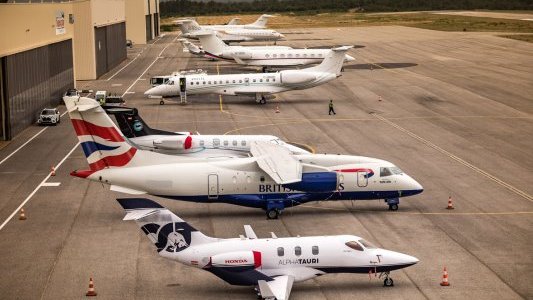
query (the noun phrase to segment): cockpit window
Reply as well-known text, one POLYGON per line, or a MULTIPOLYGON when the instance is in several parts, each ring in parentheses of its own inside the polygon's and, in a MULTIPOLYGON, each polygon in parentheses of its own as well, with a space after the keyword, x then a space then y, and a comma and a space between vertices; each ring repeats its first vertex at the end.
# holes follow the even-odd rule
POLYGON ((403 172, 400 168, 396 167, 381 167, 380 170, 380 177, 384 177, 394 175, 403 174, 403 172))
POLYGON ((172 80, 168 80, 167 83, 169 85, 174 85, 174 81, 172 80))
POLYGON ((364 251, 363 247, 358 243, 355 241, 348 241, 350 242, 346 242, 345 245, 355 250, 360 251, 364 251))
POLYGON ((361 243, 365 248, 370 249, 374 249, 378 248, 376 247, 371 243, 365 240, 361 239, 360 241, 359 239, 359 243, 361 243))
POLYGON ((392 173, 396 175, 401 174, 403 174, 403 172, 400 168, 396 167, 391 167, 390 169, 392 173))

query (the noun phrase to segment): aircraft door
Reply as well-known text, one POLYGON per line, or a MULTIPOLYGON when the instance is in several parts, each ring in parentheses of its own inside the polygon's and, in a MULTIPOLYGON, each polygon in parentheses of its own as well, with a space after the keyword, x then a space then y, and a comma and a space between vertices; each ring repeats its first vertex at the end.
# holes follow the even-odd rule
POLYGON ((186 78, 184 77, 180 77, 179 80, 180 91, 182 92, 186 92, 186 78))
POLYGON ((208 177, 208 199, 218 199, 219 186, 218 179, 218 175, 216 174, 209 174, 208 177))
POLYGON ((364 171, 361 171, 357 172, 357 186, 360 187, 366 187, 368 184, 368 172, 364 171))
POLYGON ((249 78, 245 78, 244 81, 245 85, 248 86, 249 86, 249 78))

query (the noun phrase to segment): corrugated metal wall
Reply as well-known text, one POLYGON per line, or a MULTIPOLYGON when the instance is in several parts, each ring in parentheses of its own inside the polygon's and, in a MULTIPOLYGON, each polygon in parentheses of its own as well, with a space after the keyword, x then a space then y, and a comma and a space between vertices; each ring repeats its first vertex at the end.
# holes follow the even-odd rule
POLYGON ((146 20, 146 40, 147 42, 153 39, 152 34, 152 26, 151 15, 149 14, 145 16, 146 20))
POLYGON ((124 60, 127 56, 126 41, 126 27, 125 22, 115 24, 102 27, 95 27, 95 42, 96 64, 96 75, 99 77, 104 74, 124 60))
POLYGON ((159 36, 160 32, 159 31, 159 15, 158 13, 154 13, 154 27, 155 37, 159 36))
POLYGON ((5 116, 7 115, 5 101, 6 95, 6 91, 4 87, 4 82, 5 76, 4 78, 5 62, 5 57, 0 57, 0 140, 4 140, 5 139, 6 131, 6 125, 5 120, 6 120, 5 116))
POLYGON ((5 91, 4 105, 7 115, 6 133, 5 139, 10 139, 35 122, 40 111, 45 107, 55 107, 60 103, 62 95, 66 89, 74 87, 72 51, 72 41, 71 39, 26 51, 5 57, 5 71, 4 75, 5 91))

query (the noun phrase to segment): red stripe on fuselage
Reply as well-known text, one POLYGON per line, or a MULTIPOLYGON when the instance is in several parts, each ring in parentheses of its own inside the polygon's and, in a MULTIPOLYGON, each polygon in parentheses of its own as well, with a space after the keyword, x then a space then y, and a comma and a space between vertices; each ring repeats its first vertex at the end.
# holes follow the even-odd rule
POLYGON ((253 251, 254 261, 254 268, 258 268, 261 267, 262 263, 262 261, 261 252, 255 251, 253 251))
POLYGON ((357 168, 355 169, 345 169, 335 170, 336 172, 347 173, 360 172, 364 172, 373 173, 373 170, 369 169, 361 168, 357 168))
POLYGON ((75 119, 71 119, 72 123, 77 135, 79 136, 86 135, 92 135, 97 136, 106 140, 116 142, 124 142, 124 140, 118 131, 113 127, 105 127, 99 126, 83 120, 75 119))

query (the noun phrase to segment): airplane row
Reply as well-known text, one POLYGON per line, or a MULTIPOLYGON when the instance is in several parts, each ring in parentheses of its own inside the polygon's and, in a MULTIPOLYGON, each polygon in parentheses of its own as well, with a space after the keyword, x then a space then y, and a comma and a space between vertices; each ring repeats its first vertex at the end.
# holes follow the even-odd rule
MULTIPOLYGON (((155 129, 146 124, 135 107, 103 107, 94 99, 74 95, 63 98, 88 165, 88 169, 72 171, 71 175, 110 186, 111 190, 135 196, 117 200, 126 213, 124 220, 134 220, 156 248, 159 255, 211 273, 230 284, 253 287, 259 299, 289 299, 293 284, 331 273, 356 273, 374 275, 380 274, 384 286, 394 286, 389 272, 415 265, 419 260, 412 256, 380 248, 358 236, 351 235, 295 237, 278 238, 273 232, 269 238, 258 238, 250 225, 244 225, 245 234, 237 238, 223 239, 207 236, 155 201, 138 197, 149 195, 175 200, 202 203, 221 203, 263 209, 268 219, 277 219, 285 209, 314 201, 384 200, 391 210, 398 210, 399 198, 422 194, 423 187, 393 163, 375 158, 350 155, 316 154, 301 145, 293 144, 271 135, 204 135, 155 129)), ((266 103, 266 95, 292 90, 310 88, 330 81, 340 76, 344 62, 354 60, 346 53, 351 47, 345 46, 328 49, 295 49, 283 46, 229 46, 229 42, 280 39, 283 35, 264 28, 270 15, 264 15, 252 24, 238 25, 235 19, 228 25, 201 26, 191 20, 179 20, 183 37, 199 39, 203 48, 182 40, 191 53, 214 59, 221 59, 263 68, 263 73, 211 75, 201 72, 181 72, 167 77, 163 84, 152 87, 144 94, 154 97, 184 97, 188 94, 252 95, 258 103, 266 103), (318 64, 304 69, 267 72, 270 67, 303 65, 318 64)))

